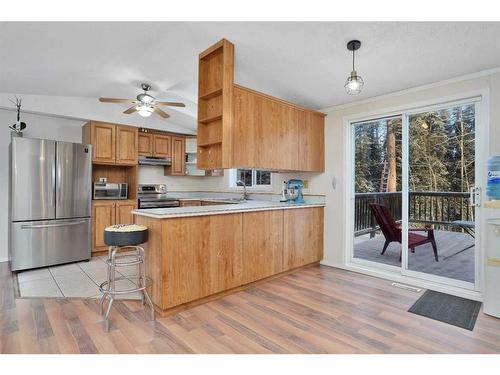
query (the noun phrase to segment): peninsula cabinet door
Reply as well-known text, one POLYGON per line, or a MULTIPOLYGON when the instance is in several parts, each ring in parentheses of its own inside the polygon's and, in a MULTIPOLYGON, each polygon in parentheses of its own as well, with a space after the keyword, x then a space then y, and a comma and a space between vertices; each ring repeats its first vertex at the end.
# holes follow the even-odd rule
POLYGON ((162 229, 162 236, 166 238, 163 257, 169 261, 164 263, 165 267, 163 285, 165 291, 163 295, 163 308, 168 308, 208 296, 215 293, 241 285, 242 262, 241 253, 241 238, 242 214, 224 214, 219 215, 172 219, 165 222, 162 229))
POLYGON ((280 273, 283 269, 283 210, 271 210, 243 214, 243 283, 245 284, 280 273))
POLYGON ((102 123, 96 122, 92 122, 91 127, 91 143, 93 146, 93 161, 96 163, 111 164, 115 164, 115 154, 116 126, 112 124, 102 123))
POLYGON ((134 127, 122 126, 116 126, 116 164, 127 165, 138 165, 138 129, 134 127))
POLYGON ((283 271, 288 270, 319 261, 323 258, 323 207, 308 208, 288 209, 283 211, 284 217, 284 227, 283 271))
POLYGON ((107 227, 115 224, 115 202, 103 201, 93 201, 92 205, 93 233, 93 251, 100 251, 106 249, 106 245, 104 241, 104 229, 107 227))

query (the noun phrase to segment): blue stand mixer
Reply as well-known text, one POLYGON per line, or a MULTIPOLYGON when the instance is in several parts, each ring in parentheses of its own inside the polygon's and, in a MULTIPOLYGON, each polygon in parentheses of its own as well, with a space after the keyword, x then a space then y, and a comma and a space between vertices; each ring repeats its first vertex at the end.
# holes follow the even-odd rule
POLYGON ((287 203, 300 204, 305 202, 302 191, 304 184, 303 180, 297 179, 291 179, 287 182, 284 182, 285 186, 283 191, 284 199, 287 203))

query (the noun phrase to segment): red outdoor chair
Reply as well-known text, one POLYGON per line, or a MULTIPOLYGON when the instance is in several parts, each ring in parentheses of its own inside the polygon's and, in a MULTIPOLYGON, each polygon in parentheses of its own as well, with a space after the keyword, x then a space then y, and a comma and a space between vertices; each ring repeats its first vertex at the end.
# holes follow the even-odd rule
MULTIPOLYGON (((373 203, 368 204, 385 238, 385 243, 381 254, 383 255, 390 243, 396 241, 402 244, 402 231, 394 219, 389 209, 385 205, 373 203)), ((433 228, 415 228, 409 229, 408 238, 408 247, 414 254, 415 250, 415 247, 428 243, 432 244, 435 260, 438 261, 438 253, 433 228), (418 231, 427 232, 427 236, 421 235, 422 234, 411 233, 418 231)), ((400 261, 401 259, 402 249, 400 255, 400 261)))

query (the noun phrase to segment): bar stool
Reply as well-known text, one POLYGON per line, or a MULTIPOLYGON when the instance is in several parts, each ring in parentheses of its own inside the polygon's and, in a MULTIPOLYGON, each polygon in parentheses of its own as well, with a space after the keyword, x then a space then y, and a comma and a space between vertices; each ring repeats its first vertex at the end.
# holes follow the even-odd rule
POLYGON ((148 227, 140 225, 129 225, 119 224, 111 226, 105 228, 104 235, 104 243, 109 246, 107 263, 107 280, 98 286, 102 294, 100 302, 100 312, 103 316, 105 299, 109 299, 109 303, 105 315, 105 325, 106 331, 109 331, 109 317, 115 296, 138 292, 141 292, 141 304, 144 306, 146 302, 151 310, 151 320, 154 320, 154 310, 153 305, 146 289, 145 258, 145 251, 140 245, 148 241, 148 227), (127 289, 117 290, 115 283, 127 277, 116 277, 115 270, 118 268, 137 264, 138 270, 137 276, 128 278, 133 280, 137 280, 136 287, 127 289), (133 250, 124 254, 119 254, 128 248, 133 250))

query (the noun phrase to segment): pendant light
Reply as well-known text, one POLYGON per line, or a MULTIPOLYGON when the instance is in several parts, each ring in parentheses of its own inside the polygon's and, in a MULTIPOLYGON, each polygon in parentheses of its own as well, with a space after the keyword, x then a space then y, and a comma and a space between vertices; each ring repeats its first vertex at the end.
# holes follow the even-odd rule
POLYGON ((346 91, 349 95, 356 95, 360 93, 363 86, 364 82, 361 76, 357 75, 354 64, 355 60, 355 51, 359 49, 362 43, 358 40, 352 40, 347 43, 347 49, 352 52, 352 71, 349 77, 348 77, 344 86, 346 91))

